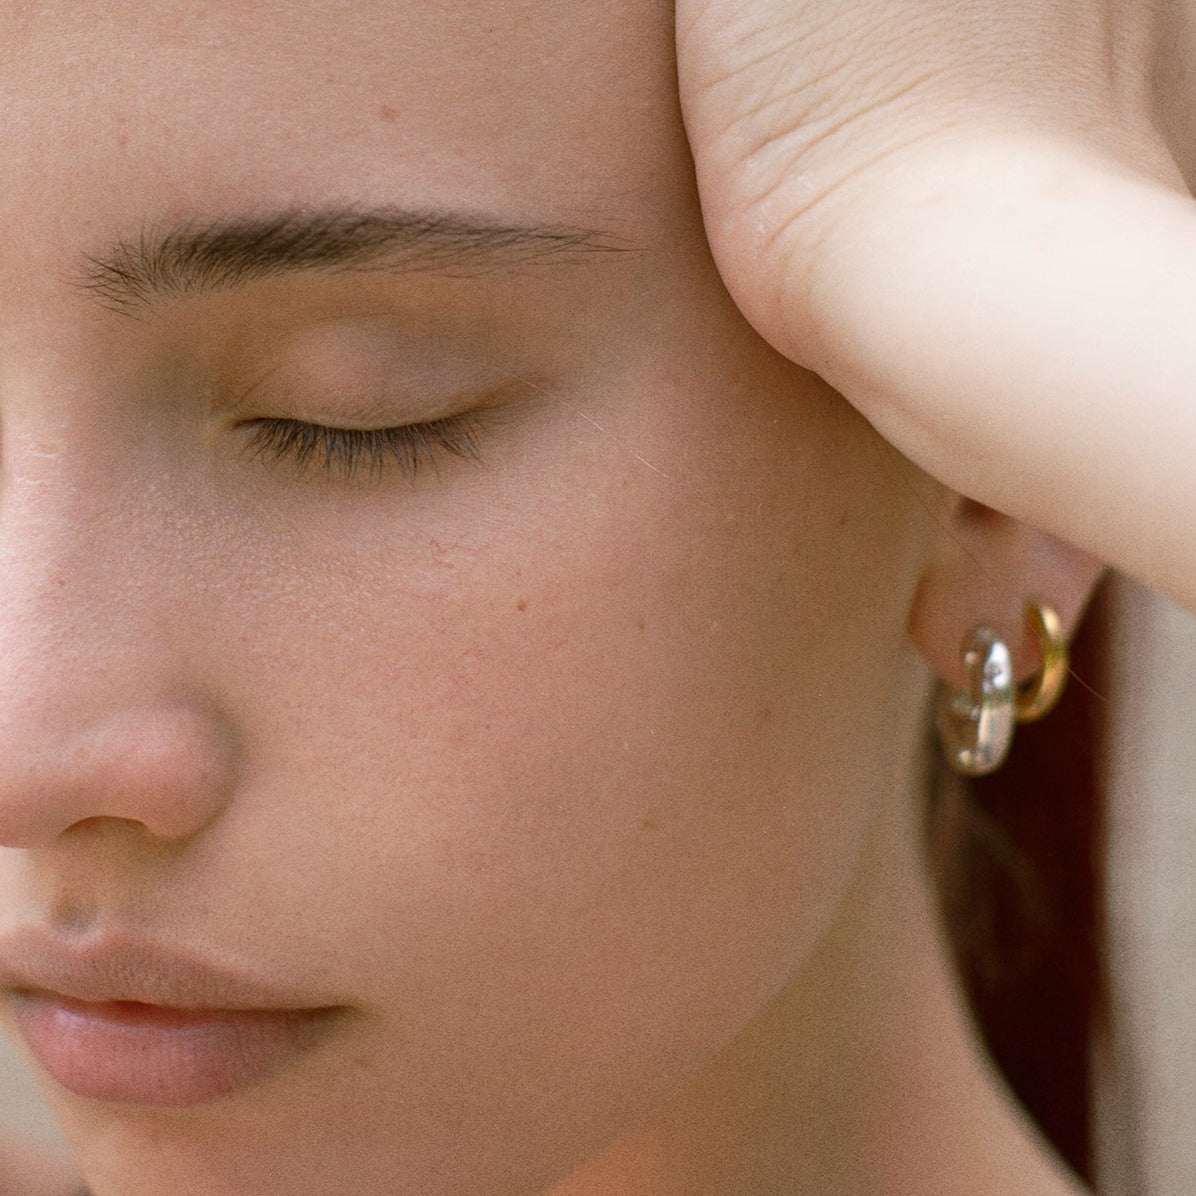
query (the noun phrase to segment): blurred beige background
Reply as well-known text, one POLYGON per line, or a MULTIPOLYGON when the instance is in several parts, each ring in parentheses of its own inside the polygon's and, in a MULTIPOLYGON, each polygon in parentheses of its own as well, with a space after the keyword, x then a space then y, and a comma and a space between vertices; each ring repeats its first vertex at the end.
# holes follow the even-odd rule
POLYGON ((1122 581, 1119 585, 1116 642, 1120 656, 1110 685, 1115 696, 1109 827, 1109 936, 1116 1038, 1111 1056, 1096 1061, 1103 1083, 1098 1113, 1102 1150, 1102 1189, 1113 1196, 1189 1196, 1196 1191, 1196 945, 1196 619, 1160 598, 1122 581))
POLYGON ((0 1127, 44 1141, 60 1141, 58 1130, 36 1086, 26 1070, 22 1061, 6 1036, 0 1033, 0 1127))

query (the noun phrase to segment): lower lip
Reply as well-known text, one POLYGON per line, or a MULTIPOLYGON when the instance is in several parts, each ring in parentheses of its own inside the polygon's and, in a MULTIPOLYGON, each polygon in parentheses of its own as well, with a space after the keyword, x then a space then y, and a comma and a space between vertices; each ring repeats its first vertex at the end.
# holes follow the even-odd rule
POLYGON ((260 1082, 318 1044, 341 1009, 290 1011, 178 1010, 129 1002, 89 1003, 37 991, 11 994, 17 1023, 36 1060, 59 1084, 76 1095, 100 1101, 155 1107, 182 1107, 208 1102, 260 1082))

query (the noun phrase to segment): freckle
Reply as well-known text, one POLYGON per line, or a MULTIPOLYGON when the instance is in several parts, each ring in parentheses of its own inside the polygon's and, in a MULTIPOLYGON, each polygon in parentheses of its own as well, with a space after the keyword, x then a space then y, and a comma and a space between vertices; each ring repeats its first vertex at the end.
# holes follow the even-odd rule
POLYGON ((636 629, 641 632, 645 630, 646 625, 646 621, 643 617, 639 617, 636 622, 636 629))
POLYGON ((395 110, 388 105, 384 104, 378 108, 378 118, 389 123, 394 123, 397 119, 397 114, 395 110))
POLYGON ((649 815, 642 819, 640 826, 641 831, 645 832, 659 830, 660 826, 659 820, 654 816, 649 815))
POLYGON ((527 607, 527 600, 524 598, 520 598, 516 604, 516 609, 521 612, 526 611, 527 607))

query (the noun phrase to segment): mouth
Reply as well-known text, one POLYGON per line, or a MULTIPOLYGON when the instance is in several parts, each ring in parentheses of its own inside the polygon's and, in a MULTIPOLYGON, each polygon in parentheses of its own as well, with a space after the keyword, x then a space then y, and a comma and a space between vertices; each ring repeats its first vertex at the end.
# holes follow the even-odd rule
POLYGON ((209 1102, 262 1082, 317 1047, 350 1012, 348 1006, 306 1001, 247 974, 212 964, 198 957, 122 936, 107 935, 81 947, 37 931, 0 938, 0 991, 32 1056, 57 1083, 75 1095, 103 1102, 155 1107, 183 1107, 209 1102))
POLYGON ((344 1010, 333 1007, 304 1010, 187 1010, 130 1002, 84 1002, 52 992, 15 990, 8 996, 17 1027, 35 1059, 56 1082, 75 1095, 104 1102, 156 1107, 183 1107, 210 1102, 263 1081, 318 1044, 344 1010))

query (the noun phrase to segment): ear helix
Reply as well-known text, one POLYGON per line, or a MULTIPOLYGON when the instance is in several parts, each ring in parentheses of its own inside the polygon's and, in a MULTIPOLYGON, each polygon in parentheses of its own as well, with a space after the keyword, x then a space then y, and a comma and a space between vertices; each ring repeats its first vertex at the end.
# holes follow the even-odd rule
POLYGON ((984 776, 996 771, 1005 761, 1012 743, 1015 724, 1036 721, 1052 711, 1063 691, 1068 671, 1068 652, 1057 613, 1051 608, 1033 601, 1026 605, 1026 619, 1038 639, 1042 660, 1037 676, 1023 687, 1016 686, 1009 646, 991 627, 977 626, 962 643, 962 660, 972 680, 968 688, 940 687, 937 728, 946 759, 954 770, 966 776, 984 776))

